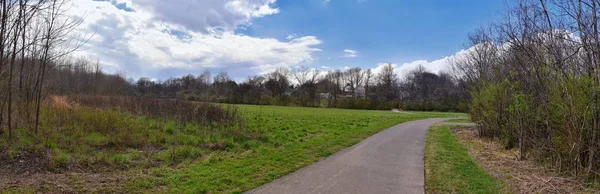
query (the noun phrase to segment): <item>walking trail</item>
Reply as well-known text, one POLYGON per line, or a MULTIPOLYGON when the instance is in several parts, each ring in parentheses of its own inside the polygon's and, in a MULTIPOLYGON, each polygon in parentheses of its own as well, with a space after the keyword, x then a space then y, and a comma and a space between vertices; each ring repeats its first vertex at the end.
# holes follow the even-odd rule
POLYGON ((355 193, 424 193, 424 151, 426 135, 430 125, 447 120, 443 118, 435 118, 408 122, 389 128, 370 137, 353 146, 336 153, 318 162, 248 192, 258 194, 269 194, 296 193, 300 194, 317 193, 342 193, 346 194, 355 193))

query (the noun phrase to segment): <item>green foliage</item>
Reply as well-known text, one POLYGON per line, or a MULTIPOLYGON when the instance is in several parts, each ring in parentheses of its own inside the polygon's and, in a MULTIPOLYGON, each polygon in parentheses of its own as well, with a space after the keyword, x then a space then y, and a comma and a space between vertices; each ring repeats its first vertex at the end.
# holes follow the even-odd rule
POLYGON ((69 154, 62 151, 58 149, 54 149, 56 150, 53 150, 53 157, 51 157, 50 166, 48 166, 52 169, 58 169, 66 167, 66 165, 70 162, 71 158, 69 154))
MULTIPOLYGON (((473 93, 473 101, 470 108, 472 120, 483 125, 485 127, 481 129, 480 134, 485 137, 491 137, 500 136, 501 134, 512 133, 512 129, 506 123, 507 118, 505 116, 507 111, 506 107, 513 102, 512 93, 510 89, 511 84, 507 81, 497 83, 490 83, 480 90, 473 93)), ((515 143, 511 141, 510 144, 515 143)))
POLYGON ((592 105, 594 101, 592 97, 593 91, 592 78, 588 77, 570 77, 563 82, 550 94, 550 117, 552 120, 551 125, 553 129, 550 135, 552 138, 550 142, 554 153, 548 153, 540 152, 534 153, 538 157, 542 157, 547 154, 551 154, 555 157, 551 158, 554 165, 560 170, 570 170, 578 168, 578 159, 588 148, 585 142, 582 142, 582 135, 589 137, 592 131, 591 126, 593 115, 592 105))
POLYGON ((201 148, 184 145, 185 146, 180 146, 176 147, 171 150, 170 150, 166 152, 170 152, 170 160, 171 162, 176 161, 180 161, 186 159, 193 159, 197 158, 201 156, 203 151, 201 148))
POLYGON ((553 87, 537 85, 537 92, 525 90, 522 81, 483 82, 479 83, 479 89, 473 92, 473 102, 471 106, 471 115, 473 121, 481 124, 480 133, 483 137, 494 138, 499 138, 507 148, 520 147, 523 155, 540 162, 554 166, 560 171, 578 171, 582 166, 586 166, 587 161, 579 158, 588 158, 589 146, 594 140, 590 139, 592 133, 594 94, 593 78, 582 76, 576 77, 570 76, 553 82, 544 82, 555 84, 553 87))
POLYGON ((483 169, 470 157, 466 148, 451 134, 449 126, 440 126, 438 125, 431 128, 428 134, 426 144, 426 193, 505 193, 504 188, 502 183, 494 178, 483 169))

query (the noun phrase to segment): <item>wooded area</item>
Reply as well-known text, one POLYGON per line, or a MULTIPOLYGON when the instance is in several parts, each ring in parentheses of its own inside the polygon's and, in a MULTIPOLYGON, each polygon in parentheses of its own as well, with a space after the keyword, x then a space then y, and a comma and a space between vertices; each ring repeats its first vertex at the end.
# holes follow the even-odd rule
POLYGON ((525 0, 516 2, 517 6, 508 11, 504 19, 478 31, 470 36, 472 44, 466 57, 455 59, 453 68, 466 82, 473 96, 473 100, 470 111, 473 120, 479 124, 479 134, 484 137, 501 139, 507 148, 520 148, 520 159, 529 158, 554 166, 558 171, 588 178, 598 177, 599 158, 598 154, 600 122, 599 102, 600 70, 600 35, 598 21, 600 1, 592 0, 525 0))
POLYGON ((69 35, 80 22, 66 16, 65 0, 2 0, 0 4, 0 106, 0 133, 7 131, 9 137, 12 137, 14 129, 26 126, 37 132, 39 125, 40 106, 48 90, 48 74, 53 70, 60 68, 59 64, 61 58, 78 47, 79 39, 69 35))
POLYGON ((298 106, 389 110, 395 108, 408 110, 443 111, 467 111, 469 95, 464 82, 455 79, 447 73, 436 74, 429 72, 421 66, 404 76, 397 75, 395 68, 392 64, 386 64, 381 71, 375 74, 371 69, 351 68, 344 71, 340 70, 331 70, 327 72, 321 72, 317 69, 304 67, 289 69, 281 67, 272 72, 262 76, 253 76, 240 83, 236 83, 224 71, 211 78, 211 73, 207 71, 197 76, 189 75, 160 82, 152 81, 147 78, 141 78, 134 83, 135 95, 160 98, 175 98, 180 99, 223 103, 298 106))

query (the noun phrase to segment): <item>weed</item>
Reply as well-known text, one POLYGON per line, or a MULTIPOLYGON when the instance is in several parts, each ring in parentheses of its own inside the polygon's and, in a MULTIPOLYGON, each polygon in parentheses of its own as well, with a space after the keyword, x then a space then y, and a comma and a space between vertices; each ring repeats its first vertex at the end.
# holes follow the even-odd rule
POLYGON ((54 154, 54 157, 51 158, 50 167, 52 169, 60 169, 66 167, 69 162, 70 162, 71 158, 69 154, 59 150, 56 150, 54 154))

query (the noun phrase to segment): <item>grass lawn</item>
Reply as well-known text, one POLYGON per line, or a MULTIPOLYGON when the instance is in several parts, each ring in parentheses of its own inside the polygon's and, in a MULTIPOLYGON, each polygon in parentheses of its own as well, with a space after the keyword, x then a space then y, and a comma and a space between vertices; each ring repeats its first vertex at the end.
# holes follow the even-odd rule
MULTIPOLYGON (((50 167, 60 174, 73 167, 85 174, 64 174, 63 181, 56 180, 57 184, 44 184, 44 180, 54 178, 52 173, 41 179, 43 192, 59 191, 65 185, 79 193, 95 192, 108 193, 125 191, 129 192, 158 193, 240 193, 259 186, 308 165, 358 142, 384 129, 403 122, 436 117, 467 116, 461 113, 446 113, 424 112, 397 113, 390 111, 381 111, 246 105, 237 105, 237 109, 242 118, 237 125, 227 127, 219 126, 214 127, 160 118, 137 116, 117 111, 83 107, 44 109, 42 113, 42 123, 45 127, 37 136, 26 129, 18 130, 17 139, 9 143, 5 141, 0 142, 0 153, 7 157, 2 162, 14 163, 23 160, 28 160, 23 153, 33 154, 42 152, 42 156, 49 156, 50 167), (107 176, 106 183, 92 184, 88 180, 98 174, 107 176)), ((0 184, 0 193, 7 192, 41 191, 35 185, 13 186, 3 191, 0 184)))
POLYGON ((494 178, 478 165, 468 153, 468 151, 457 139, 450 131, 451 126, 434 125, 430 130, 427 137, 426 146, 426 193, 507 193, 502 183, 494 178))
POLYGON ((239 193, 256 187, 315 162, 340 150, 356 143, 367 137, 391 126, 408 121, 434 117, 464 116, 464 114, 446 113, 426 113, 404 114, 387 111, 379 111, 332 109, 293 107, 240 105, 240 109, 244 112, 244 116, 249 127, 260 129, 263 140, 258 142, 247 142, 249 149, 211 153, 202 160, 189 162, 179 166, 175 169, 168 166, 152 169, 150 175, 141 179, 137 179, 129 184, 128 189, 139 190, 153 190, 158 189, 153 185, 164 185, 163 192, 184 193, 239 193))

